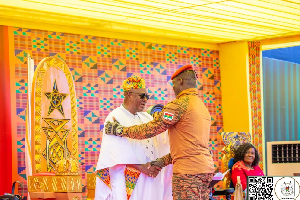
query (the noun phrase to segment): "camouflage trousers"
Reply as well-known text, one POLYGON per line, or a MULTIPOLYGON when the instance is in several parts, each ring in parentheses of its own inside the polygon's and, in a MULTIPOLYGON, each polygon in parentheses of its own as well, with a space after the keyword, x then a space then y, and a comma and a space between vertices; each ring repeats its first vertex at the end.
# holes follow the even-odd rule
POLYGON ((172 183, 172 190, 173 200, 208 200, 210 191, 209 185, 212 180, 214 174, 212 173, 203 173, 201 174, 173 174, 172 183))

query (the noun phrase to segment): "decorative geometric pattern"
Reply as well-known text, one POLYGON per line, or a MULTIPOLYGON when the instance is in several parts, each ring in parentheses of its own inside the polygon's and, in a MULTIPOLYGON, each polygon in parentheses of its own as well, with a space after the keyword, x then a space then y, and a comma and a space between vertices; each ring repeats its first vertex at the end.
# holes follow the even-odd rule
POLYGON ((177 53, 175 52, 169 52, 167 53, 166 54, 166 62, 172 64, 177 64, 177 53))
POLYGON ((214 86, 215 90, 213 90, 217 93, 221 93, 221 82, 219 81, 214 81, 214 86))
POLYGON ((83 109, 82 104, 83 106, 83 100, 81 99, 83 99, 80 95, 77 99, 77 106, 79 109, 83 109))
POLYGON ((155 62, 154 61, 153 66, 156 72, 157 70, 158 74, 165 75, 166 75, 166 69, 161 63, 157 63, 155 62))
POLYGON ((113 78, 112 73, 113 72, 109 71, 98 70, 98 76, 102 82, 101 83, 101 84, 105 83, 106 84, 113 84, 113 78))
POLYGON ((168 96, 167 88, 163 89, 162 88, 158 88, 156 91, 155 88, 148 88, 148 92, 150 96, 149 100, 150 99, 159 100, 166 100, 168 96))
MULTIPOLYGON (((113 98, 102 98, 104 99, 100 99, 100 109, 109 110, 111 110, 113 106, 113 98)), ((121 98, 123 98, 125 97, 122 95, 123 97, 119 97, 121 98)), ((122 88, 121 90, 123 90, 122 88)), ((118 98, 117 96, 116 98, 118 98)), ((115 91, 115 88, 114 89, 115 91)))
POLYGON ((84 111, 84 116, 87 121, 88 121, 87 123, 99 124, 100 122, 99 123, 99 118, 96 114, 96 111, 84 111))
POLYGON ((100 140, 100 138, 96 140, 93 140, 91 137, 90 139, 94 141, 85 141, 85 151, 92 151, 96 152, 101 150, 100 149, 101 145, 99 144, 100 140))
POLYGON ((143 74, 152 74, 153 70, 152 63, 148 63, 145 61, 141 63, 140 64, 140 73, 143 74))
POLYGON ((52 32, 48 35, 49 40, 50 39, 63 40, 66 38, 64 36, 66 35, 64 33, 52 32))
POLYGON ((82 37, 81 37, 80 41, 86 43, 94 43, 94 40, 97 38, 93 36, 84 36, 82 37))
POLYGON ((177 52, 180 53, 187 54, 189 52, 189 48, 187 47, 178 47, 178 48, 177 52))
POLYGON ((18 28, 14 30, 13 33, 14 35, 27 36, 31 36, 31 29, 18 28))
POLYGON ((34 51, 49 51, 48 38, 40 38, 38 37, 32 40, 32 46, 34 51))
POLYGON ((219 58, 215 58, 213 61, 214 65, 213 63, 213 66, 219 68, 220 67, 220 63, 219 58))
POLYGON ((203 90, 203 84, 200 83, 198 79, 197 82, 197 87, 199 91, 203 90))
POLYGON ((19 50, 15 49, 15 55, 18 59, 20 61, 24 64, 27 64, 27 53, 23 50, 19 50))
POLYGON ((126 72, 126 60, 120 59, 112 59, 112 66, 114 66, 117 70, 121 71, 126 72))
POLYGON ((62 115, 64 118, 64 113, 62 105, 62 103, 68 95, 68 94, 59 93, 56 82, 56 80, 55 79, 52 92, 50 92, 44 93, 47 98, 50 102, 50 104, 47 116, 49 116, 53 111, 53 110, 57 109, 62 115))
POLYGON ((74 41, 70 41, 65 43, 66 45, 66 52, 69 52, 71 54, 81 54, 79 45, 80 43, 81 42, 74 41))
POLYGON ((152 49, 152 43, 142 42, 139 43, 145 48, 148 49, 152 49))
POLYGON ((97 46, 97 54, 100 55, 102 56, 100 57, 105 57, 110 58, 111 56, 111 49, 110 47, 112 46, 108 45, 100 44, 100 46, 97 46))
POLYGON ((213 103, 214 105, 215 101, 215 94, 213 93, 206 92, 208 93, 204 94, 204 103, 213 103))
MULTIPOLYGON (((124 80, 134 74, 141 76, 145 79, 147 88, 151 91, 146 107, 159 103, 164 105, 175 98, 170 78, 179 67, 186 64, 193 64, 198 76, 198 87, 199 97, 204 101, 204 94, 215 94, 214 103, 205 103, 217 126, 211 126, 210 139, 211 149, 214 155, 215 166, 221 166, 220 152, 223 146, 221 142, 221 132, 223 132, 223 119, 221 111, 222 104, 221 95, 221 83, 219 67, 219 53, 215 50, 211 50, 144 42, 130 41, 111 38, 106 38, 31 29, 14 28, 10 34, 14 37, 13 44, 15 55, 10 63, 15 63, 10 72, 15 78, 14 83, 18 83, 13 86, 15 93, 12 98, 12 103, 16 104, 15 119, 18 126, 13 134, 18 136, 18 145, 16 144, 18 163, 19 179, 26 187, 25 162, 24 146, 25 130, 25 116, 27 105, 27 54, 29 53, 37 66, 44 57, 53 56, 64 60, 70 69, 70 77, 75 83, 76 95, 73 102, 77 102, 77 112, 78 128, 74 128, 78 141, 78 156, 82 177, 83 186, 86 186, 86 173, 93 173, 97 163, 101 143, 103 124, 106 117, 111 111, 122 104, 124 96, 122 86, 124 80), (48 38, 48 52, 42 51, 33 51, 32 41, 37 38, 48 38), (136 49, 139 60, 130 59, 130 57, 125 57, 129 48, 136 49), (203 67, 212 70, 214 77, 210 80, 203 73, 202 63, 206 63, 203 67), (175 55, 170 58, 176 60, 176 64, 167 56, 170 52, 175 55)), ((83 200, 85 197, 87 190, 83 190, 83 200)))
POLYGON ((83 96, 85 97, 89 96, 90 97, 94 97, 98 96, 97 94, 99 93, 98 88, 98 84, 96 84, 92 86, 91 85, 90 83, 88 84, 87 85, 83 87, 83 96))
POLYGON ((17 82, 16 82, 15 86, 18 87, 19 87, 16 91, 16 93, 20 93, 27 94, 27 89, 26 91, 27 83, 26 84, 23 78, 22 80, 21 80, 17 82))
POLYGON ((110 178, 109 169, 107 168, 100 170, 97 171, 96 176, 102 180, 110 189, 111 187, 110 178))
POLYGON ((214 52, 208 49, 202 49, 202 51, 201 55, 204 56, 211 57, 211 56, 213 53, 214 52))
POLYGON ((211 126, 216 126, 216 117, 215 116, 211 116, 211 126))
POLYGON ((214 73, 213 69, 206 68, 202 68, 203 77, 207 79, 215 80, 214 79, 214 73))
POLYGON ((82 56, 83 66, 83 67, 87 67, 89 69, 97 69, 97 60, 98 59, 87 56, 82 56))
POLYGON ((137 48, 134 48, 130 47, 130 48, 126 50, 126 57, 132 60, 139 60, 139 56, 138 52, 139 52, 137 48))
POLYGON ((220 115, 222 115, 222 113, 223 113, 221 104, 220 104, 216 106, 217 110, 216 112, 220 115))
MULTIPOLYGON (((55 57, 60 59, 64 61, 66 61, 66 55, 65 54, 61 54, 61 55, 57 53, 49 53, 49 56, 55 57)), ((70 69, 71 71, 71 68, 70 69)))
POLYGON ((261 83, 260 60, 260 42, 248 42, 249 60, 249 74, 250 96, 251 111, 252 127, 252 143, 258 150, 260 157, 260 161, 259 165, 262 170, 263 170, 263 150, 262 127, 262 110, 261 106, 262 102, 261 97, 261 83))
POLYGON ((123 95, 124 91, 123 88, 120 86, 115 87, 117 88, 113 88, 114 95, 112 96, 115 98, 124 98, 124 93, 123 95))
POLYGON ((17 115, 22 119, 25 121, 26 121, 26 109, 21 108, 17 108, 17 115))
POLYGON ((165 46, 167 45, 156 44, 152 44, 152 49, 155 50, 161 51, 165 51, 165 46))
POLYGON ((201 65, 201 56, 199 55, 192 55, 190 59, 191 59, 191 63, 194 67, 195 66, 201 65))
POLYGON ((111 44, 113 46, 125 46, 125 40, 116 39, 112 39, 111 44))
POLYGON ((127 200, 129 200, 135 187, 138 180, 139 176, 141 172, 135 169, 128 166, 127 165, 124 171, 125 178, 126 190, 127 196, 127 200))
POLYGON ((82 82, 82 70, 80 69, 75 69, 77 70, 72 70, 73 80, 76 82, 82 82))
MULTIPOLYGON (((27 182, 26 170, 25 159, 25 139, 25 135, 20 133, 27 131, 26 130, 25 119, 23 122, 15 124, 17 125, 17 130, 18 132, 16 136, 17 142, 16 146, 15 147, 17 150, 17 159, 18 171, 19 177, 20 175, 19 181, 23 182, 27 182)), ((25 185, 25 192, 27 188, 25 185)))
POLYGON ((46 148, 44 150, 42 154, 43 156, 47 161, 47 170, 48 172, 53 171, 55 171, 55 167, 57 162, 63 159, 66 159, 70 157, 71 153, 67 147, 67 138, 70 130, 69 129, 65 129, 63 128, 69 120, 70 119, 58 119, 44 118, 46 119, 42 119, 50 126, 48 127, 42 127, 43 130, 47 138, 46 148))

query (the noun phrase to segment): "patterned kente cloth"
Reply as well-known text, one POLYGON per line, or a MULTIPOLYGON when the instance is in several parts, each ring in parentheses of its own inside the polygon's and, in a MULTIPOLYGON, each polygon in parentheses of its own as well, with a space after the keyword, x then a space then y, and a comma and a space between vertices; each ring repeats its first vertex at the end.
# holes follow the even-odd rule
POLYGON ((123 85, 123 89, 125 92, 130 90, 133 89, 142 88, 146 88, 145 80, 142 78, 138 76, 134 75, 130 77, 125 80, 124 79, 123 85))
POLYGON ((109 169, 107 168, 99 170, 98 170, 96 174, 97 177, 100 178, 111 190, 110 178, 109 169))
POLYGON ((127 200, 129 200, 136 185, 138 179, 141 173, 141 172, 133 168, 126 166, 124 173, 126 185, 127 200))
MULTIPOLYGON (((138 179, 141 173, 141 172, 135 169, 128 166, 127 165, 124 171, 125 181, 126 186, 127 200, 129 200, 131 196, 136 185, 138 179)), ((97 171, 96 176, 99 177, 111 190, 110 178, 109 169, 107 168, 100 170, 97 171)))
POLYGON ((210 191, 209 185, 212 180, 213 176, 213 173, 205 173, 201 174, 173 174, 172 185, 172 189, 173 199, 176 200, 208 200, 210 191))

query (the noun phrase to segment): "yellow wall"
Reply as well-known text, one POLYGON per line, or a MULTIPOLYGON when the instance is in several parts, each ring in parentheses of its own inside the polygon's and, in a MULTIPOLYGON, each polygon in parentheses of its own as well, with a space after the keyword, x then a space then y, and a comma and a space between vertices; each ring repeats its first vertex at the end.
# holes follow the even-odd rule
POLYGON ((247 71, 248 73, 248 51, 247 42, 234 42, 230 43, 222 44, 219 46, 220 56, 222 97, 223 117, 224 132, 250 132, 249 114, 248 91, 249 91, 248 86, 247 71))

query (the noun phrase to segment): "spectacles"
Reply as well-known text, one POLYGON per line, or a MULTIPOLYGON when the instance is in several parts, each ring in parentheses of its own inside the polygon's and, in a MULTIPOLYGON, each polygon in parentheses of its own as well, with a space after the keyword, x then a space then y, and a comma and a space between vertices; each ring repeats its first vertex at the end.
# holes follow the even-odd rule
POLYGON ((138 94, 140 97, 140 99, 145 99, 146 97, 147 101, 150 97, 147 93, 140 93, 132 92, 128 92, 131 93, 138 94))

